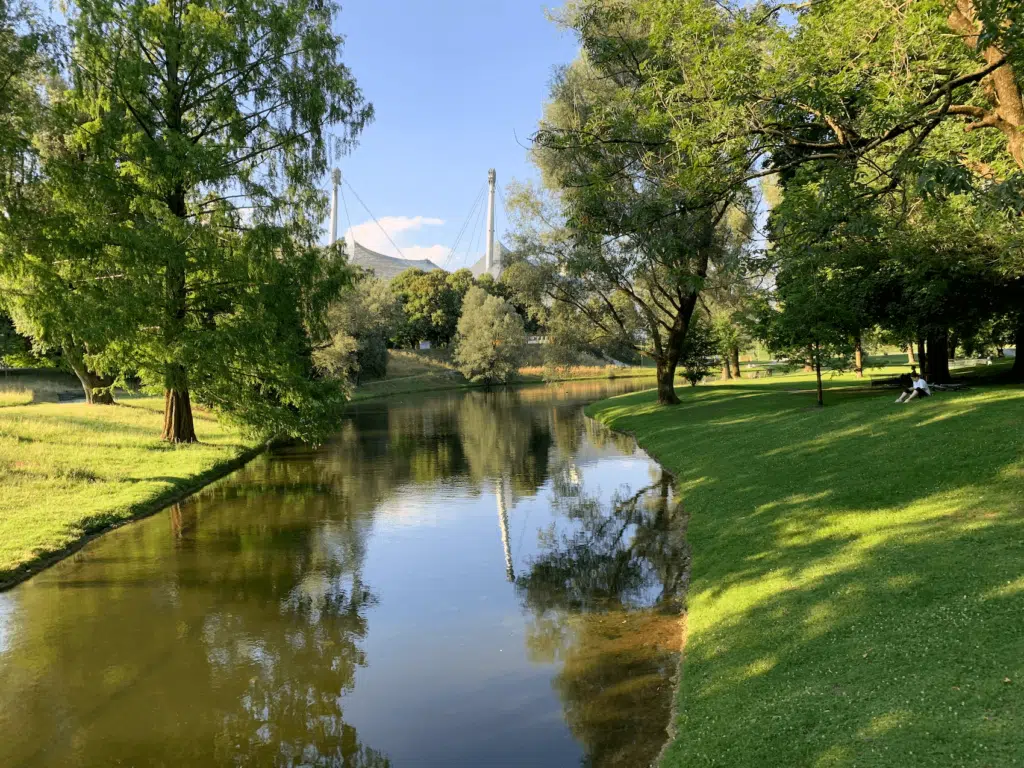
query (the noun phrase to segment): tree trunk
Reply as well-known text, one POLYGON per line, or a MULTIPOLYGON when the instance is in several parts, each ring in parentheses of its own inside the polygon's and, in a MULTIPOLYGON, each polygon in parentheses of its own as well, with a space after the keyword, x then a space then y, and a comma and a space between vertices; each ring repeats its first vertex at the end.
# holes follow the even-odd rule
POLYGON ((188 389, 187 387, 180 389, 166 389, 165 394, 164 424, 161 439, 168 442, 179 444, 188 444, 198 442, 195 432, 188 389))
POLYGON ((930 333, 928 337, 928 351, 927 355, 928 365, 928 377, 935 383, 943 384, 951 381, 947 348, 948 338, 946 331, 930 333))
MULTIPOLYGON (((180 362, 168 363, 165 373, 165 407, 162 440, 173 443, 197 443, 194 428, 186 367, 180 362)), ((185 254, 176 252, 169 255, 165 277, 165 288, 166 296, 164 336, 167 349, 174 349, 183 333, 187 309, 187 282, 185 254)), ((184 220, 187 214, 185 187, 179 185, 167 200, 168 207, 172 213, 184 220)))
POLYGON ((920 375, 927 379, 928 373, 928 356, 925 349, 925 342, 923 337, 918 337, 917 343, 918 351, 918 361, 920 369, 920 375))
POLYGON ((679 311, 671 328, 668 333, 666 344, 656 360, 658 388, 658 402, 662 405, 675 405, 680 403, 674 387, 676 372, 698 297, 697 292, 693 292, 683 304, 679 311))
POLYGON ((740 357, 739 347, 737 345, 733 345, 730 350, 730 360, 734 377, 737 379, 741 379, 740 361, 739 357, 740 357))
POLYGON ((1017 325, 1014 338, 1015 348, 1015 356, 1013 365, 1011 369, 1011 375, 1015 380, 1024 381, 1024 357, 1022 357, 1022 351, 1024 351, 1024 311, 1018 317, 1017 325))
POLYGON ((111 389, 114 381, 113 377, 103 377, 90 370, 77 350, 69 345, 63 345, 62 349, 65 357, 82 386, 87 403, 91 405, 114 405, 115 401, 111 389))
POLYGON ((672 361, 662 358, 657 361, 657 365, 658 403, 662 405, 676 405, 680 402, 674 388, 674 381, 678 359, 678 357, 672 361))
POLYGON ((814 368, 816 373, 817 393, 817 407, 823 407, 823 389, 821 372, 820 353, 820 346, 815 345, 814 368))
POLYGON ((958 336, 954 333, 950 333, 948 340, 948 357, 951 361, 956 359, 956 350, 959 343, 958 336))
POLYGON ((862 340, 859 333, 855 338, 855 373, 857 378, 863 378, 863 355, 862 340))
POLYGON ((908 344, 906 349, 908 358, 908 364, 912 366, 916 364, 914 349, 913 344, 908 344))
POLYGON ((721 378, 723 380, 730 380, 733 378, 731 372, 731 367, 727 358, 723 363, 721 378))

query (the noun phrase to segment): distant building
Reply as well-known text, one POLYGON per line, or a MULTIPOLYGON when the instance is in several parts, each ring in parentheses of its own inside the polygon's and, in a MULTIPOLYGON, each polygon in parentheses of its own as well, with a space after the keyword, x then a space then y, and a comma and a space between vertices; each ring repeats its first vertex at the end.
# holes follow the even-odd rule
POLYGON ((389 281, 408 269, 419 269, 425 272, 429 272, 441 268, 429 260, 425 259, 419 260, 405 259, 384 255, 371 250, 357 243, 353 243, 352 253, 349 264, 374 272, 377 278, 385 281, 389 281))

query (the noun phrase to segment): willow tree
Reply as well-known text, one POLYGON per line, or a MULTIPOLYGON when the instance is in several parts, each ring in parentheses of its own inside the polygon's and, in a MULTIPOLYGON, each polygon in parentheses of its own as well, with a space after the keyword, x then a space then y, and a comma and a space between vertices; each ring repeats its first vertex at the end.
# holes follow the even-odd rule
POLYGON ((653 358, 657 366, 659 403, 678 403, 673 382, 694 311, 714 261, 728 250, 727 214, 751 200, 746 178, 754 172, 753 138, 745 116, 705 100, 703 78, 713 81, 727 75, 721 64, 727 60, 736 71, 760 65, 748 52, 758 39, 741 34, 730 15, 709 3, 691 3, 689 47, 676 53, 661 45, 642 3, 585 0, 570 5, 563 21, 577 33, 584 49, 579 59, 557 76, 534 146, 534 157, 559 212, 561 236, 549 240, 548 247, 532 249, 549 267, 547 295, 580 315, 605 334, 653 358), (674 90, 685 115, 665 110, 666 94, 674 90))
POLYGON ((191 404, 192 395, 258 431, 315 437, 326 427, 339 393, 316 379, 310 355, 319 336, 325 335, 324 312, 344 281, 343 261, 337 252, 324 253, 316 246, 327 200, 317 187, 327 168, 330 145, 344 151, 373 115, 340 56, 344 39, 331 30, 338 5, 317 0, 261 0, 192 4, 176 0, 78 0, 69 8, 70 86, 63 105, 75 123, 53 141, 58 147, 46 172, 55 196, 65 200, 79 226, 94 228, 97 248, 68 259, 117 289, 106 292, 112 312, 124 319, 93 362, 137 371, 148 385, 163 387, 165 397, 164 439, 174 443, 195 441, 191 404), (125 197, 124 213, 106 231, 89 204, 113 196, 125 197))

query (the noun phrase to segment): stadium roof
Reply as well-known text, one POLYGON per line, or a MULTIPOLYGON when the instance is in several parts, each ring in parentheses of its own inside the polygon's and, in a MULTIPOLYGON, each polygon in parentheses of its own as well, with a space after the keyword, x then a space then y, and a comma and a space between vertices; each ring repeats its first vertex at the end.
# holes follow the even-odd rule
MULTIPOLYGON (((501 242, 495 242, 495 258, 489 272, 496 281, 499 278, 504 268, 505 256, 510 252, 501 242)), ((487 271, 484 267, 485 257, 482 257, 470 268, 474 278, 479 278, 487 271)))
MULTIPOLYGON (((405 271, 413 268, 428 272, 442 268, 432 261, 425 259, 420 260, 406 259, 384 255, 371 250, 355 242, 350 264, 374 272, 377 278, 388 281, 405 271)), ((497 281, 504 268, 505 256, 511 252, 499 242, 495 242, 495 262, 488 271, 497 281)), ((476 279, 480 277, 488 270, 484 270, 484 256, 469 268, 476 279)))
POLYGON ((368 249, 356 242, 354 246, 350 264, 373 271, 377 278, 387 281, 391 280, 404 271, 414 268, 427 272, 441 268, 427 259, 417 260, 405 259, 384 255, 368 249))

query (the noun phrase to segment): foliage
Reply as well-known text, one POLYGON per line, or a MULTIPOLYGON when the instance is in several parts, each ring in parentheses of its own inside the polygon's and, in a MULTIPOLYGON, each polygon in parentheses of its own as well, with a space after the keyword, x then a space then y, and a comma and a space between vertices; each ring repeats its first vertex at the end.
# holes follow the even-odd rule
POLYGON ((842 368, 853 349, 852 338, 858 327, 843 299, 843 285, 830 279, 830 274, 813 263, 796 263, 791 270, 779 273, 776 303, 762 302, 759 320, 761 339, 771 351, 815 370, 818 387, 818 404, 823 405, 821 370, 831 368, 842 368))
POLYGON ((507 382, 518 370, 526 344, 526 339, 522 319, 511 304, 497 297, 488 295, 482 288, 474 287, 467 292, 458 324, 455 359, 463 375, 470 381, 490 384, 507 382))
MULTIPOLYGON (((58 31, 44 19, 33 5, 22 0, 3 0, 0 4, 0 104, 4 105, 0 117, 0 210, 6 212, 11 200, 19 194, 21 186, 31 177, 36 167, 31 135, 43 109, 41 92, 46 79, 56 67, 54 59, 59 40, 58 31)), ((10 254, 0 253, 0 257, 10 258, 10 254)))
POLYGON ((580 37, 583 55, 556 76, 551 98, 535 140, 534 157, 553 200, 520 200, 520 207, 529 213, 519 231, 517 250, 532 260, 539 274, 534 281, 549 301, 565 303, 608 337, 654 357, 659 371, 659 396, 664 403, 674 403, 673 379, 693 312, 713 264, 728 250, 731 233, 725 222, 730 211, 746 209, 752 199, 744 177, 750 170, 752 141, 742 109, 727 111, 706 99, 705 79, 722 79, 722 62, 752 44, 736 25, 734 17, 715 5, 699 2, 675 3, 689 20, 686 46, 669 50, 647 4, 584 0, 571 4, 561 19, 580 37), (665 104, 679 105, 682 114, 670 114, 665 104))
POLYGON ((131 5, 102 0, 81 0, 69 10, 72 77, 69 90, 55 95, 34 209, 26 201, 24 249, 16 281, 25 315, 44 331, 57 316, 57 332, 77 327, 88 332, 87 360, 100 371, 136 370, 148 386, 166 389, 165 438, 179 443, 192 440, 190 396, 219 409, 251 430, 316 439, 333 426, 341 400, 337 386, 316 379, 310 357, 314 345, 324 333, 325 310, 347 278, 341 258, 316 246, 327 199, 317 185, 327 167, 328 127, 340 136, 338 149, 346 148, 373 115, 340 58, 342 38, 330 31, 337 5, 306 0, 267 1, 241 6, 215 2, 200 9, 163 0, 131 5), (55 314, 48 309, 64 305, 74 311, 55 314))
POLYGON ((683 376, 689 382, 691 386, 695 386, 707 376, 712 371, 712 358, 717 350, 721 348, 722 343, 710 322, 698 313, 694 318, 686 338, 680 358, 680 364, 683 368, 683 376))
POLYGON ((20 358, 28 354, 30 347, 28 339, 17 333, 13 323, 7 314, 0 310, 0 365, 15 367, 10 361, 16 358, 20 358))
MULTIPOLYGON (((794 7, 782 2, 752 5, 703 3, 698 0, 646 0, 633 5, 648 25, 652 55, 643 62, 664 98, 653 110, 668 117, 677 128, 669 138, 678 153, 724 155, 749 158, 745 179, 776 172, 769 196, 774 208, 770 257, 782 269, 790 258, 805 263, 809 249, 833 282, 845 286, 833 293, 845 306, 847 331, 855 338, 875 324, 904 338, 926 337, 938 360, 946 357, 947 340, 970 336, 991 317, 1019 307, 1022 288, 1020 210, 1024 209, 1020 172, 1024 167, 1024 102, 1021 97, 1021 13, 1018 4, 977 0, 937 0, 906 5, 837 0, 794 7), (693 121, 694 100, 715 110, 717 120, 693 121), (716 30, 716 47, 703 44, 708 28, 716 30)), ((713 176, 721 186, 736 177, 719 171, 713 176)), ((1024 320, 1015 320, 1019 335, 1024 339, 1024 320)))
POLYGON ((331 341, 316 350, 313 359, 322 371, 352 384, 359 384, 369 380, 384 378, 387 374, 388 352, 386 344, 402 322, 401 309, 388 284, 369 275, 360 275, 352 286, 345 290, 328 310, 326 318, 331 341))
POLYGON ((472 277, 468 270, 460 270, 450 275, 440 270, 427 272, 412 267, 391 280, 391 289, 400 304, 404 319, 395 332, 391 340, 394 345, 401 348, 414 348, 422 341, 428 341, 435 346, 448 346, 455 337, 465 292, 472 283, 472 277))

